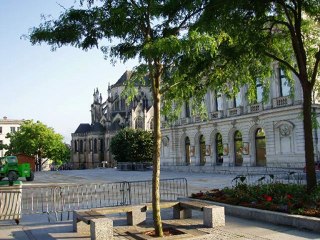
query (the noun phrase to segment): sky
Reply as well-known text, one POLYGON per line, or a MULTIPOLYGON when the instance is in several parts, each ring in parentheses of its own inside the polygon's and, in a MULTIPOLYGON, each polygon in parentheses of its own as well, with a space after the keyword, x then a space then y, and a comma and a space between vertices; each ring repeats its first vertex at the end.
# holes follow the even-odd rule
POLYGON ((110 63, 110 59, 106 60, 99 48, 86 51, 72 47, 62 47, 53 52, 50 47, 44 43, 32 46, 28 40, 21 39, 21 35, 26 35, 32 27, 37 27, 42 22, 41 15, 50 15, 55 19, 67 8, 71 6, 78 6, 76 0, 0 0, 0 118, 6 117, 10 119, 31 119, 35 121, 40 121, 50 127, 63 136, 66 143, 70 143, 72 134, 77 128, 80 123, 91 123, 90 105, 93 101, 93 92, 96 87, 102 93, 103 100, 106 100, 108 84, 114 84, 126 70, 132 69, 138 62, 130 61, 124 64, 120 62, 114 65, 110 63))

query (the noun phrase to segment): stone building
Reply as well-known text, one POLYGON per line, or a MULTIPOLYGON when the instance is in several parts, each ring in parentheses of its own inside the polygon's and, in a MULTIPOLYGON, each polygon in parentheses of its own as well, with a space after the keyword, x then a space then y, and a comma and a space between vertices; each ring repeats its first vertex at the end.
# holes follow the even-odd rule
MULTIPOLYGON (((301 168, 305 165, 304 148, 304 134, 302 118, 302 104, 303 98, 301 86, 298 80, 294 77, 294 83, 290 85, 287 77, 277 64, 273 65, 274 74, 270 78, 270 87, 266 90, 258 81, 256 87, 256 101, 251 104, 247 97, 248 86, 242 86, 237 96, 230 98, 223 94, 208 90, 204 99, 207 110, 208 118, 204 120, 197 116, 192 115, 192 109, 191 102, 185 102, 180 117, 176 122, 167 124, 163 117, 162 126, 161 166, 165 168, 196 171, 231 170, 248 170, 248 167, 278 167, 301 168), (263 95, 268 95, 267 101, 263 101, 263 95), (269 92, 263 94, 264 90, 269 92)), ((149 87, 137 86, 139 92, 134 101, 127 105, 121 94, 124 88, 123 82, 130 77, 131 72, 125 72, 115 85, 109 86, 107 100, 103 102, 99 91, 95 90, 93 103, 91 107, 92 120, 91 124, 81 124, 72 136, 73 162, 76 168, 81 167, 95 167, 106 161, 112 164, 112 157, 109 151, 110 138, 121 128, 126 126, 151 130, 153 126, 153 112, 151 95, 149 87)), ((315 160, 319 160, 319 153, 320 147, 318 142, 320 129, 313 129, 315 160)), ((314 100, 312 109, 318 117, 320 111, 320 105, 314 100)))
POLYGON ((131 71, 126 71, 115 84, 108 87, 107 99, 103 102, 102 95, 98 89, 94 90, 93 98, 93 102, 91 105, 91 123, 81 123, 72 135, 72 140, 71 144, 72 148, 72 160, 73 168, 93 168, 105 165, 114 166, 113 158, 109 150, 110 140, 120 128, 128 127, 149 130, 153 128, 153 113, 152 100, 149 87, 143 86, 136 86, 138 91, 132 102, 127 103, 125 98, 121 95, 125 87, 124 83, 131 75, 131 71))
MULTIPOLYGON (((262 98, 263 88, 261 84, 256 84, 257 98, 255 103, 250 104, 247 98, 248 87, 244 85, 236 97, 231 99, 224 95, 213 91, 208 91, 205 97, 208 119, 203 121, 198 116, 192 116, 190 102, 184 105, 180 118, 169 128, 162 128, 162 145, 161 160, 162 168, 181 169, 191 169, 201 171, 211 171, 215 169, 244 169, 248 167, 303 167, 305 163, 304 150, 304 134, 302 116, 302 104, 303 98, 301 86, 298 79, 294 78, 294 83, 291 88, 283 71, 275 63, 274 67, 274 74, 270 79, 270 87, 268 91, 268 100, 263 102, 262 98)), ((313 135, 314 139, 315 160, 319 160, 319 130, 314 129, 313 135)), ((313 101, 313 110, 318 116, 320 111, 318 102, 313 101)))
MULTIPOLYGON (((12 133, 18 131, 20 127, 24 120, 8 119, 7 117, 3 117, 3 119, 0 119, 0 144, 4 144, 8 145, 10 144, 10 140, 9 138, 5 138, 8 133, 12 133)), ((0 149, 0 157, 2 157, 5 155, 6 151, 5 149, 0 149)))

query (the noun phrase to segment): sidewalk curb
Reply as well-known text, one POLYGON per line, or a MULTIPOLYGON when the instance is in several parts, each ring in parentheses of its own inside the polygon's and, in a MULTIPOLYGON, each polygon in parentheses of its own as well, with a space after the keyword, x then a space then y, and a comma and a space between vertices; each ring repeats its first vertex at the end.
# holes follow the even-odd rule
POLYGON ((232 205, 215 202, 209 201, 190 198, 179 198, 179 200, 199 201, 207 203, 211 205, 216 205, 225 207, 225 213, 228 215, 248 219, 253 220, 257 220, 274 224, 289 226, 294 227, 300 229, 305 229, 310 230, 316 232, 320 232, 320 218, 304 216, 300 215, 295 215, 278 212, 274 212, 265 210, 258 209, 232 205))

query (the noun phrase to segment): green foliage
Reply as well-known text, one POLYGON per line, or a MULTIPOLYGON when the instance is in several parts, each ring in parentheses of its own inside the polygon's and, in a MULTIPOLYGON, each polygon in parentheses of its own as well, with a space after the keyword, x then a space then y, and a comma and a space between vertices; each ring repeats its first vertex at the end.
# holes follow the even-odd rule
POLYGON ((153 134, 150 132, 142 130, 137 130, 129 128, 126 128, 119 131, 111 140, 110 146, 110 150, 114 156, 114 159, 118 162, 152 162, 152 158, 153 154, 152 155, 153 143, 153 134))
POLYGON ((8 147, 7 155, 14 155, 19 153, 23 153, 30 156, 37 156, 41 158, 48 158, 58 163, 68 161, 70 157, 70 149, 63 143, 63 139, 62 135, 55 133, 53 129, 49 127, 38 121, 34 123, 31 119, 27 121, 24 121, 19 130, 13 133, 10 133, 5 137, 10 138, 10 144, 8 147))
POLYGON ((315 188, 311 194, 308 194, 306 186, 294 184, 285 184, 277 182, 266 184, 249 185, 245 183, 238 184, 231 188, 227 187, 220 191, 219 194, 212 194, 209 192, 203 194, 202 199, 210 199, 214 201, 221 201, 233 204, 237 204, 259 208, 291 213, 296 214, 304 214, 305 209, 313 209, 319 212, 320 191, 320 187, 315 188))
MULTIPOLYGON (((291 0, 286 1, 278 0, 255 1, 247 0, 210 0, 203 13, 193 28, 203 33, 209 33, 213 35, 227 34, 231 40, 228 44, 222 45, 218 52, 228 61, 222 75, 232 82, 228 87, 234 92, 243 81, 237 79, 246 80, 249 85, 249 99, 254 100, 254 78, 265 82, 269 81, 271 67, 273 62, 277 62, 284 71, 291 85, 291 95, 293 95, 293 75, 298 78, 302 87, 304 97, 303 106, 304 141, 309 143, 305 145, 305 155, 307 170, 307 179, 309 191, 316 186, 316 176, 313 168, 314 156, 312 133, 311 96, 316 97, 314 89, 319 90, 319 84, 315 84, 319 79, 320 49, 320 41, 319 37, 320 29, 320 2, 312 0, 301 1, 291 0)), ((198 71, 208 72, 205 65, 200 65, 198 71)))
POLYGON ((160 213, 159 176, 160 168, 160 145, 161 141, 159 104, 161 104, 161 94, 164 92, 159 90, 166 86, 170 86, 172 82, 165 85, 164 73, 169 72, 170 68, 174 67, 171 56, 180 55, 176 48, 167 48, 168 41, 173 46, 180 42, 176 36, 184 35, 184 33, 189 27, 198 17, 207 1, 196 0, 182 1, 169 0, 165 1, 146 0, 138 1, 116 0, 104 0, 100 1, 88 0, 80 0, 80 4, 88 3, 88 9, 69 9, 60 15, 59 19, 46 21, 37 28, 33 28, 29 35, 30 40, 32 44, 46 42, 55 49, 64 45, 71 45, 85 50, 97 46, 101 43, 109 42, 108 46, 102 47, 103 52, 113 60, 118 59, 124 61, 138 57, 141 62, 147 66, 151 89, 152 89, 154 106, 154 131, 155 135, 154 148, 153 195, 154 209, 155 231, 157 236, 163 235, 160 213))

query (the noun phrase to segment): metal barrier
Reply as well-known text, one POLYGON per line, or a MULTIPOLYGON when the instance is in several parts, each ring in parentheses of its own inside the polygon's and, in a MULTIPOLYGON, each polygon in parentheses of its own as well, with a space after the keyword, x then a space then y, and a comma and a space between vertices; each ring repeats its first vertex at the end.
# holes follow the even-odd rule
POLYGON ((266 174, 255 174, 257 173, 249 174, 242 174, 238 175, 233 179, 231 183, 236 185, 239 183, 243 183, 251 185, 275 183, 275 182, 279 183, 290 184, 306 184, 306 174, 301 172, 297 172, 292 171, 288 172, 277 172, 266 174))
MULTIPOLYGON (((99 184, 69 185, 64 185, 56 186, 51 185, 41 186, 23 186, 22 191, 22 214, 48 214, 48 218, 50 222, 49 214, 54 214, 57 221, 59 220, 59 214, 62 221, 62 214, 66 212, 68 220, 70 218, 69 213, 74 210, 113 206, 117 206, 135 204, 146 203, 152 201, 152 180, 147 181, 119 182, 99 184)), ((179 197, 184 197, 188 196, 187 181, 185 178, 178 178, 174 179, 164 179, 160 180, 160 197, 162 201, 166 201, 175 200, 179 197)))

